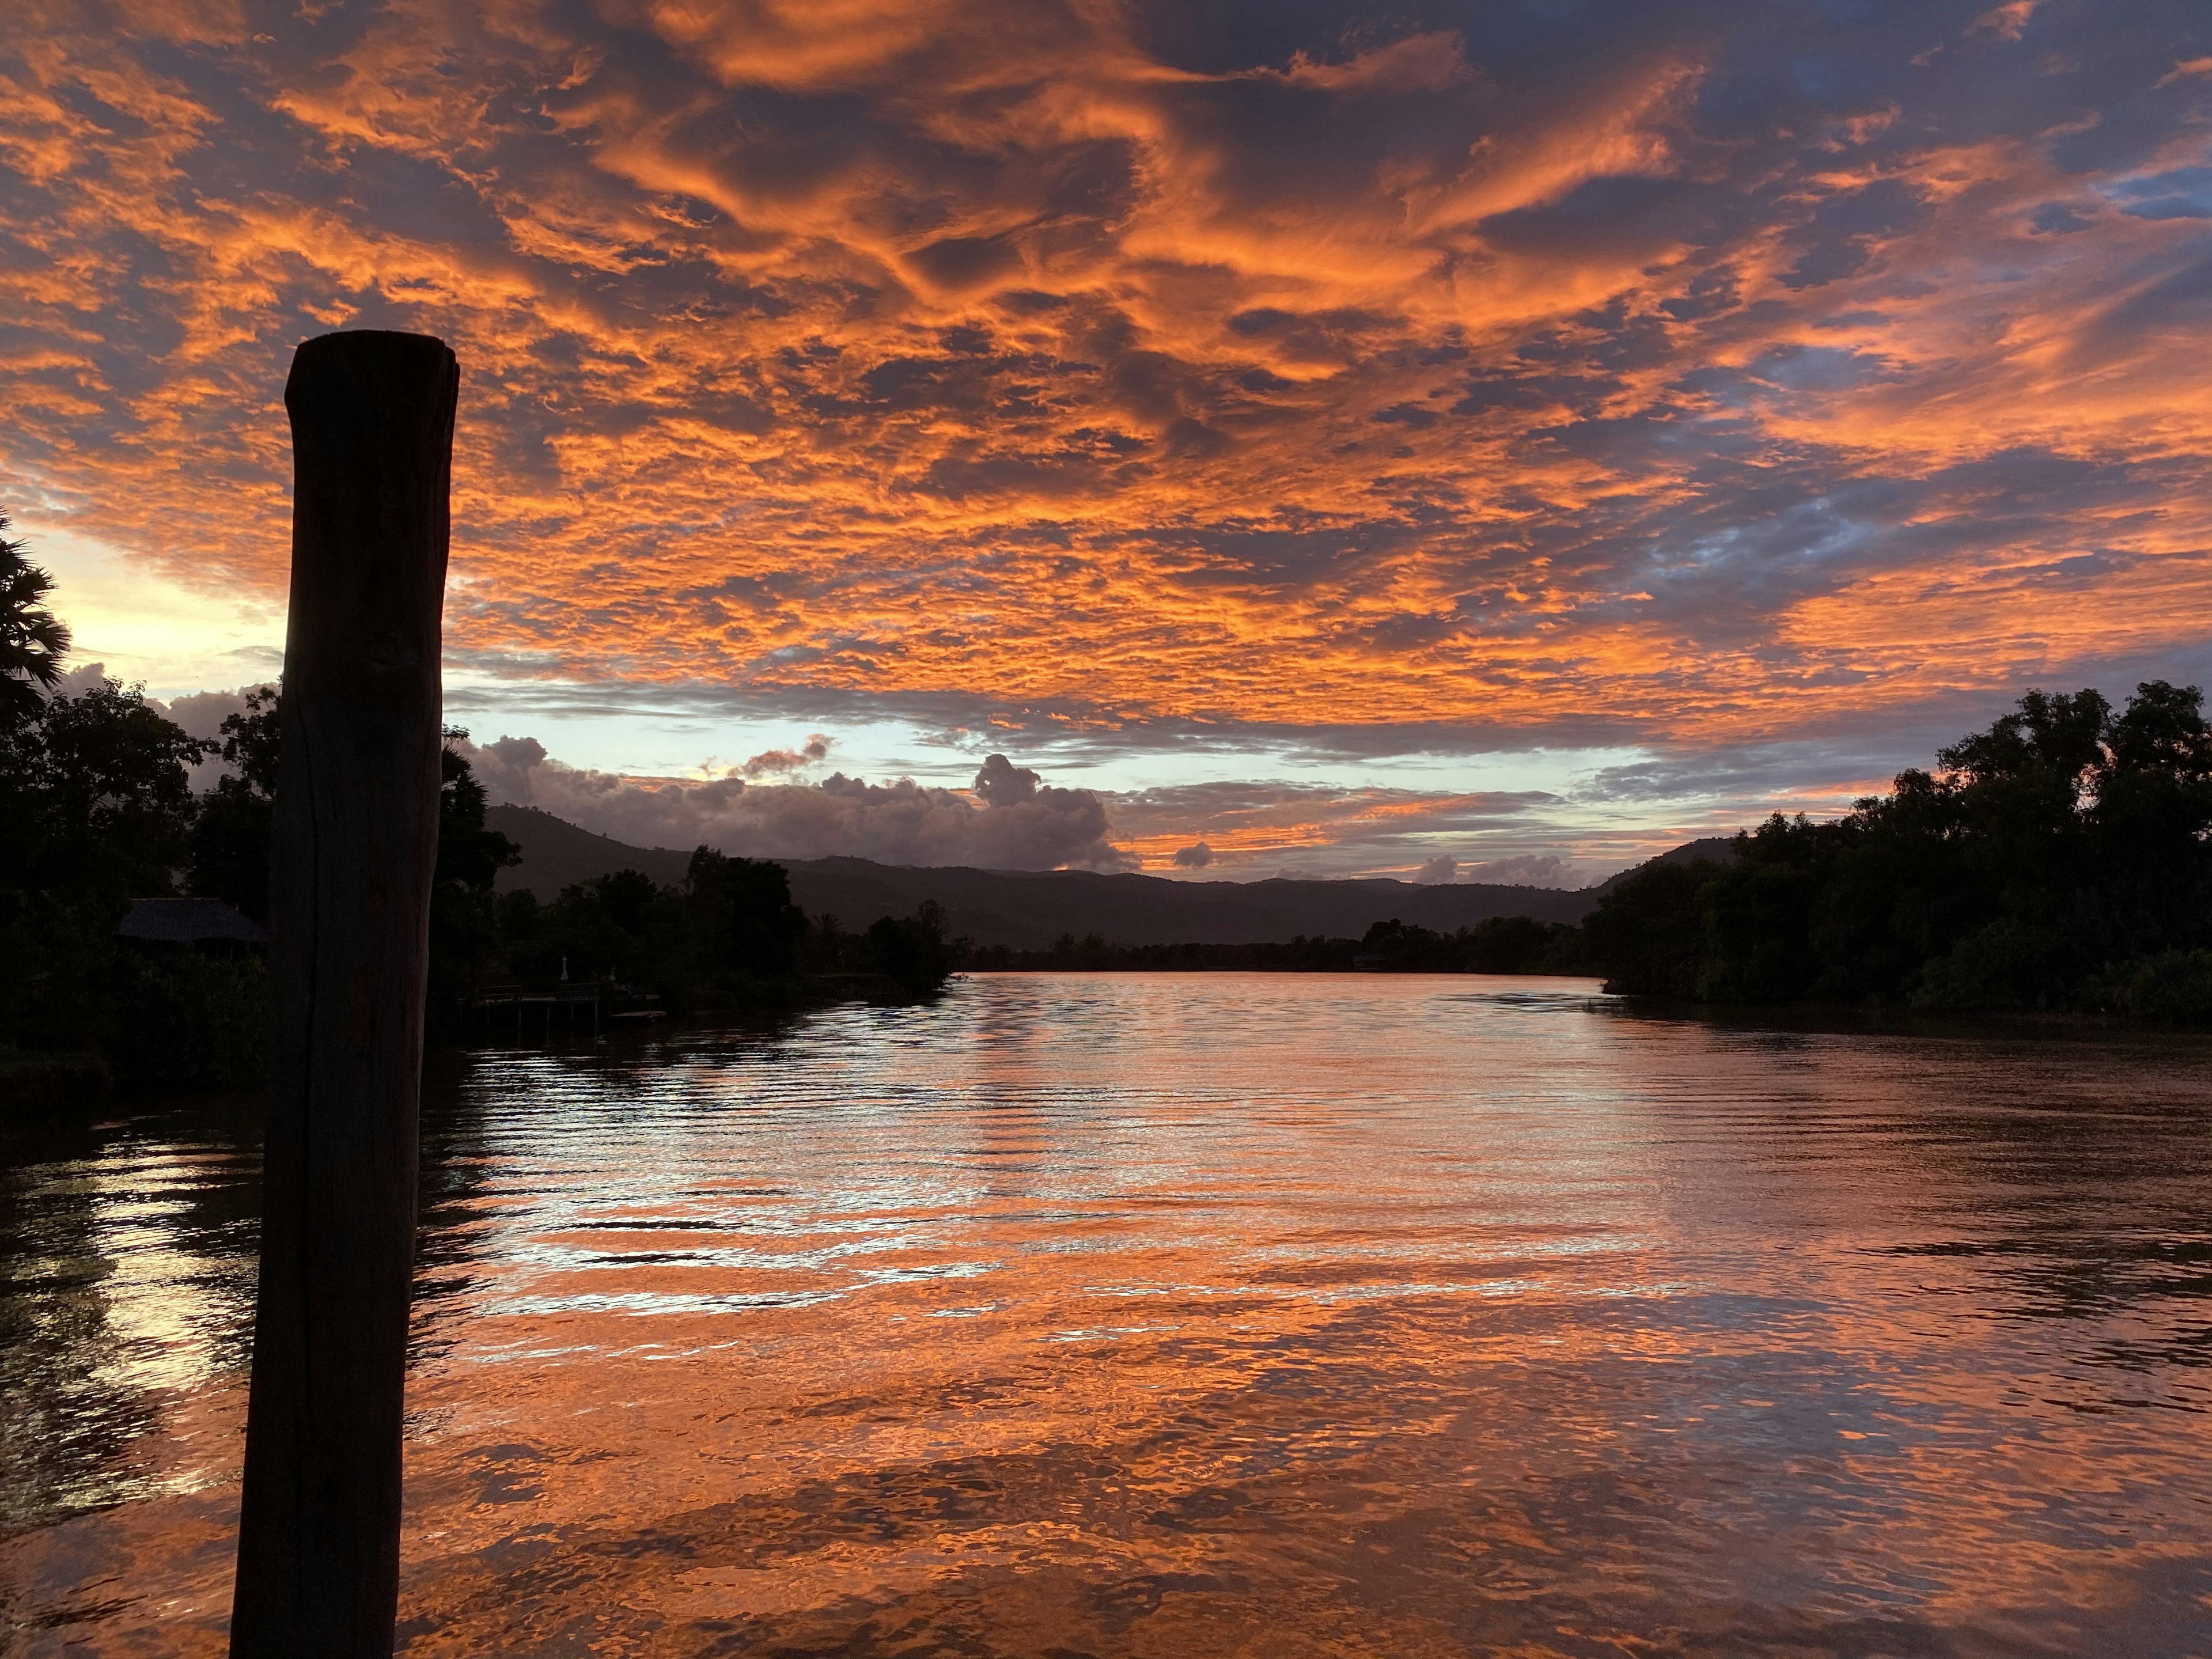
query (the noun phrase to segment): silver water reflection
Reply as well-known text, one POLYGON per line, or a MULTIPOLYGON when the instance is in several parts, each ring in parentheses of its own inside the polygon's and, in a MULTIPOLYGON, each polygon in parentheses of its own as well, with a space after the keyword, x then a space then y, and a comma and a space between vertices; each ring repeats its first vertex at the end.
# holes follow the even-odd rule
MULTIPOLYGON (((477 1053, 431 1109, 402 1649, 410 1654, 2198 1654, 2212 1652, 2212 1067, 2201 1044, 1796 1032, 1626 1018, 1576 985, 1393 976, 1007 976, 977 979, 929 1010, 832 1009, 774 1031, 673 1036, 640 1046, 477 1053)), ((230 1488, 201 1491, 210 1436, 235 1452, 236 1361, 218 1343, 142 1345, 144 1330, 229 1330, 238 1302, 230 1267, 159 1268, 88 1341, 88 1397, 139 1401, 87 1455, 131 1477, 31 1475, 11 1514, 46 1514, 0 1556, 21 1651, 218 1652, 230 1488), (167 1380, 100 1370, 101 1354, 202 1354, 167 1380)), ((220 1261, 213 1231, 176 1213, 143 1142, 89 1157, 146 1187, 42 1260, 220 1261)), ((66 1353, 70 1288, 17 1262, 9 1317, 66 1353)), ((16 1174, 51 1211, 88 1164, 16 1174)))

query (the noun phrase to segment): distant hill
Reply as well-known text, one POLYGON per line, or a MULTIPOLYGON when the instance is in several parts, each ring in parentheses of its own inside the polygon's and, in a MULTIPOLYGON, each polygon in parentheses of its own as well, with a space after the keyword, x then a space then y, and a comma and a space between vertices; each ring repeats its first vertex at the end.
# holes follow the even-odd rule
POLYGON ((680 884, 687 872, 690 851, 636 848, 586 830, 537 808, 501 805, 487 808, 486 827, 508 836, 523 849, 523 864, 498 872, 496 890, 531 889, 541 901, 551 901, 562 888, 623 868, 635 869, 665 885, 680 884))
POLYGON ((1619 872, 1591 890, 1593 897, 1601 897, 1649 865, 1677 865, 1702 860, 1716 864, 1730 864, 1736 859, 1735 839, 1733 836, 1704 837, 1674 848, 1643 863, 1619 872))
MULTIPOLYGON (((908 915, 928 898, 945 908, 953 932, 982 945, 1043 950, 1063 933, 1100 935, 1112 945, 1284 942, 1299 935, 1358 938, 1376 921, 1396 920, 1446 932, 1503 915, 1577 924, 1595 903, 1596 890, 1577 892, 1518 885, 1420 884, 1383 879, 1333 881, 1273 879, 1251 883, 1181 881, 1135 874, 906 867, 842 858, 787 860, 794 900, 811 914, 833 914, 854 929, 885 915, 908 915)), ((593 834, 537 809, 505 805, 489 808, 486 823, 521 846, 524 862, 498 877, 501 890, 527 888, 549 901, 564 886, 629 866, 671 885, 684 878, 689 851, 635 848, 593 834)))

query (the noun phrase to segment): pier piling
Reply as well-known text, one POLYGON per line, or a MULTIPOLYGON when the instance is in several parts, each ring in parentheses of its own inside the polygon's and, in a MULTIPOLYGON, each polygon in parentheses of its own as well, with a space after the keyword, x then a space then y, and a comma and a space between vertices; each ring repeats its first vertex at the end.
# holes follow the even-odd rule
POLYGON ((297 349, 286 390, 295 463, 293 556, 271 855, 271 996, 263 1237, 230 1651, 235 1659, 388 1659, 393 1644, 398 1589, 403 1387, 415 1235, 428 920, 438 833, 441 696, 440 653, 458 366, 445 343, 422 335, 354 331, 311 339, 297 349))

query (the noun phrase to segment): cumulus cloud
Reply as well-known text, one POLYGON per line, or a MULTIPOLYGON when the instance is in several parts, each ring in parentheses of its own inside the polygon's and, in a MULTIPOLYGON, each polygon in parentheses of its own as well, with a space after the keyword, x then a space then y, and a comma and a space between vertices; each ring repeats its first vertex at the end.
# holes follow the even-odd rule
MULTIPOLYGON (((182 696, 160 706, 188 735, 204 741, 219 741, 223 720, 247 713, 246 695, 253 691, 276 691, 274 683, 229 690, 204 691, 182 696)), ((217 755, 209 754, 191 769, 190 782, 195 791, 205 791, 233 769, 217 755)))
POLYGON ((105 662, 93 661, 82 663, 64 671, 58 681, 45 695, 56 698, 76 698, 104 684, 109 678, 105 662))
MULTIPOLYGON (((223 720, 246 712, 246 696, 250 691, 275 690, 273 684, 234 690, 191 693, 168 701, 149 696, 149 705, 176 724, 190 737, 205 742, 219 740, 223 720)), ((106 662, 96 660, 81 663, 65 672, 49 695, 59 697, 76 697, 106 683, 110 677, 106 662)), ((204 791, 231 769, 218 756, 207 755, 187 770, 190 785, 195 791, 204 791)))
POLYGON ((274 684, 228 690, 204 691, 188 694, 169 701, 165 706, 167 715, 192 737, 204 740, 218 738, 224 720, 247 713, 246 696, 250 691, 275 691, 274 684))
POLYGON ((1171 860, 1174 866, 1182 868, 1202 869, 1211 866, 1214 860, 1213 850, 1203 841, 1175 850, 1171 860))
POLYGON ((737 769, 738 775, 748 780, 794 774, 827 758, 834 740, 821 732, 811 734, 804 744, 794 748, 772 749, 753 756, 737 769))
POLYGON ((1111 844, 1105 806, 1093 793, 1043 785, 1036 771, 1015 768, 1000 754, 988 757, 969 792, 924 786, 905 779, 878 785, 838 773, 816 785, 754 783, 735 775, 705 781, 636 779, 561 764, 535 738, 505 737, 488 745, 460 744, 494 802, 529 805, 635 846, 686 848, 704 843, 735 855, 790 858, 845 855, 911 866, 972 866, 994 869, 1124 868, 1133 860, 1111 844))
POLYGON ((1594 875, 1555 854, 1525 854, 1520 856, 1486 861, 1466 866, 1460 876, 1466 883, 1477 884, 1514 884, 1575 890, 1590 884, 1594 875))
POLYGON ((1589 884, 1599 874, 1555 854, 1522 854, 1464 864, 1448 854, 1439 854, 1422 863, 1413 879, 1425 884, 1466 884, 1522 885, 1573 890, 1589 884))

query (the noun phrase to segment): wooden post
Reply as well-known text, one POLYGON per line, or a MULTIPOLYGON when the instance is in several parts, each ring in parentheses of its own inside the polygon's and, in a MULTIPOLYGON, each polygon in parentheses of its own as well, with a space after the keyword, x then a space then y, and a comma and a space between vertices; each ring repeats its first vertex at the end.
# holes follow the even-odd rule
POLYGON ((390 1659, 397 1607, 403 1395, 418 1182, 418 1121, 430 889, 437 848, 441 702, 441 629, 458 363, 441 340, 410 334, 357 331, 319 337, 298 348, 286 388, 295 459, 293 557, 272 842, 270 1062, 263 1234, 230 1653, 238 1659, 390 1659))

